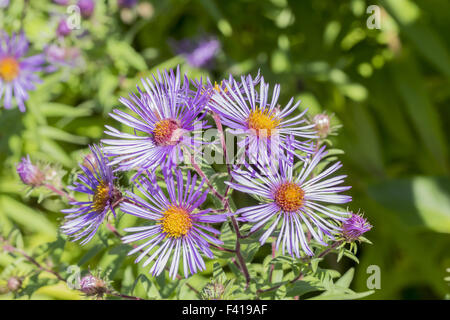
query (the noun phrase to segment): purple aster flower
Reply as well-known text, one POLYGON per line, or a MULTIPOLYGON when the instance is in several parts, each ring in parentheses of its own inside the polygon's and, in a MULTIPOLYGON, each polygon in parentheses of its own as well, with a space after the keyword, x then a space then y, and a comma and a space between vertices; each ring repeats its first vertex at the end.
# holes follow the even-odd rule
POLYGON ((123 212, 154 222, 153 225, 128 228, 124 231, 135 233, 122 238, 125 243, 145 240, 145 242, 135 247, 128 255, 140 252, 135 262, 137 263, 149 254, 143 265, 144 267, 156 259, 150 271, 155 276, 160 275, 172 255, 172 261, 170 267, 170 276, 174 279, 178 271, 180 259, 182 257, 185 277, 205 269, 205 264, 200 252, 213 259, 213 254, 209 247, 211 243, 217 245, 223 244, 220 240, 215 237, 220 232, 205 224, 222 222, 226 220, 227 215, 210 215, 212 209, 200 210, 199 208, 206 198, 209 190, 201 191, 205 182, 204 178, 196 188, 197 176, 188 172, 185 185, 181 170, 177 170, 174 175, 171 171, 163 171, 164 181, 167 185, 167 197, 159 186, 153 173, 149 173, 148 178, 140 178, 141 185, 136 185, 146 198, 145 200, 138 196, 130 193, 126 200, 119 206, 123 212), (152 250, 159 245, 158 249, 152 250))
POLYGON ((71 32, 72 31, 67 23, 66 19, 61 19, 58 25, 57 30, 56 32, 58 36, 63 37, 68 36, 71 32))
POLYGON ((81 15, 85 18, 89 18, 92 14, 95 8, 95 2, 92 0, 79 0, 77 4, 80 9, 81 15))
POLYGON ((210 67, 211 63, 220 49, 220 43, 218 39, 214 37, 205 37, 199 40, 185 39, 178 42, 179 43, 174 42, 172 44, 178 54, 183 54, 186 58, 187 63, 191 66, 197 68, 206 67, 210 67))
POLYGON ((17 164, 16 169, 23 183, 30 186, 36 187, 42 185, 45 179, 44 173, 35 165, 33 165, 28 154, 26 158, 22 158, 21 162, 17 164))
POLYGON ((158 80, 153 76, 153 82, 148 79, 141 80, 146 92, 142 92, 138 86, 139 96, 130 93, 130 100, 122 97, 119 101, 136 114, 136 117, 117 109, 113 110, 110 116, 133 129, 133 134, 121 132, 109 126, 105 133, 118 139, 105 139, 102 141, 106 144, 105 151, 109 156, 115 157, 111 164, 119 164, 119 169, 123 170, 138 169, 138 174, 147 169, 152 171, 160 165, 166 168, 171 168, 183 159, 184 150, 190 152, 197 152, 201 143, 201 137, 196 133, 197 129, 207 129, 206 122, 202 120, 206 114, 204 110, 206 106, 207 97, 201 94, 201 89, 193 93, 189 88, 189 80, 184 75, 184 81, 181 85, 180 73, 178 68, 176 74, 171 70, 169 74, 166 70, 162 76, 158 70, 158 80))
POLYGON ((246 164, 247 170, 237 169, 231 172, 235 182, 228 183, 232 188, 243 192, 262 197, 266 203, 237 210, 236 214, 241 216, 237 220, 255 223, 250 232, 252 232, 265 226, 270 225, 259 240, 262 245, 281 222, 281 226, 276 244, 276 250, 282 244, 283 255, 286 249, 290 255, 300 257, 299 246, 307 255, 313 255, 304 232, 304 226, 316 240, 323 245, 327 245, 324 239, 324 234, 330 238, 335 239, 333 235, 339 233, 341 230, 337 222, 346 220, 347 213, 327 207, 321 203, 336 204, 343 204, 352 200, 350 196, 337 194, 352 188, 348 186, 337 186, 344 181, 345 174, 325 179, 335 172, 342 166, 340 162, 335 163, 315 176, 311 175, 313 170, 327 153, 322 147, 309 161, 303 163, 303 168, 299 174, 294 175, 291 156, 288 162, 280 158, 278 170, 274 166, 258 163, 256 166, 259 172, 252 170, 250 166, 246 164))
POLYGON ((225 88, 215 92, 209 101, 209 108, 220 115, 222 123, 230 128, 232 133, 245 136, 238 145, 241 149, 246 151, 249 158, 258 160, 263 155, 270 155, 276 159, 285 153, 298 155, 292 150, 299 150, 308 154, 313 152, 314 148, 313 142, 296 140, 296 138, 309 139, 317 138, 313 124, 301 125, 307 121, 303 117, 307 110, 295 116, 288 117, 297 108, 300 102, 293 104, 293 97, 284 108, 279 107, 278 100, 280 89, 280 85, 275 85, 271 101, 269 104, 269 85, 264 82, 265 78, 261 77, 259 94, 255 90, 255 82, 250 75, 246 78, 241 76, 241 83, 233 79, 231 83, 225 82, 225 88), (287 147, 289 143, 293 148, 287 147))
POLYGON ((112 169, 108 164, 108 159, 104 156, 101 146, 94 145, 89 147, 95 158, 95 163, 88 159, 89 165, 79 164, 83 174, 78 175, 78 179, 70 189, 76 191, 90 195, 92 198, 88 201, 83 202, 73 201, 69 203, 77 207, 61 211, 66 214, 66 221, 62 228, 63 232, 72 237, 74 241, 85 238, 80 244, 84 244, 90 241, 102 223, 110 209, 115 217, 115 206, 122 196, 119 190, 115 187, 114 182, 115 178, 113 174, 112 169))
POLYGON ((80 49, 76 47, 62 47, 55 45, 50 45, 45 48, 44 51, 45 56, 49 64, 45 71, 49 72, 53 72, 60 68, 74 68, 83 65, 83 60, 80 49))
POLYGON ((118 0, 117 2, 119 7, 124 8, 132 8, 137 4, 138 0, 118 0))
POLYGON ((21 112, 25 112, 25 106, 24 102, 28 99, 28 95, 27 91, 35 89, 35 83, 41 82, 36 73, 42 70, 45 59, 42 53, 40 54, 24 58, 22 57, 28 52, 28 42, 23 32, 19 35, 13 34, 10 38, 5 32, 0 37, 0 101, 4 94, 4 101, 3 106, 7 109, 12 108, 12 100, 13 94, 21 112))
POLYGON ((351 242, 356 240, 363 234, 370 230, 371 230, 372 226, 362 215, 356 214, 352 212, 351 217, 345 220, 342 225, 342 233, 347 242, 351 242))
POLYGON ((6 8, 8 6, 10 1, 8 0, 0 0, 0 8, 6 8))
MULTIPOLYGON (((203 92, 209 96, 212 99, 215 93, 227 94, 228 90, 227 85, 231 87, 233 86, 234 79, 232 75, 230 74, 227 79, 222 80, 218 84, 215 80, 213 85, 212 81, 208 77, 205 84, 200 81, 195 80, 193 85, 197 88, 201 88, 203 92)), ((260 72, 259 69, 255 78, 253 78, 248 74, 245 80, 255 87, 261 80, 260 72)), ((245 94, 244 84, 240 82, 236 82, 238 83, 238 90, 241 94, 245 94)))

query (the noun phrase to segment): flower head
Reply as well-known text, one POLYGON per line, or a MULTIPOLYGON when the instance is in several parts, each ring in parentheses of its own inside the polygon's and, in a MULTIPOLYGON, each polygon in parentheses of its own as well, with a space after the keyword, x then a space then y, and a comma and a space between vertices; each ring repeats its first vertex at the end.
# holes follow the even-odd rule
POLYGON ((259 94, 255 89, 255 82, 250 76, 241 78, 241 83, 234 80, 225 83, 225 88, 218 89, 212 96, 208 107, 220 115, 222 123, 230 128, 233 133, 244 135, 244 139, 238 144, 241 149, 245 150, 249 158, 259 160, 260 155, 267 155, 277 159, 285 154, 296 154, 294 150, 300 150, 307 153, 313 153, 313 143, 309 140, 316 137, 313 125, 301 125, 306 121, 303 117, 306 110, 295 116, 289 117, 298 106, 299 102, 293 104, 293 97, 284 108, 279 107, 278 100, 280 89, 280 85, 275 85, 270 103, 269 100, 269 85, 264 82, 264 78, 261 76, 259 94), (296 138, 304 139, 302 141, 296 140, 296 138))
POLYGON ((137 186, 146 199, 145 200, 134 194, 129 194, 128 200, 122 203, 120 208, 124 212, 153 222, 152 225, 128 228, 124 230, 133 233, 124 237, 123 241, 127 243, 144 240, 145 242, 135 247, 129 254, 141 252, 135 262, 137 263, 149 254, 143 266, 147 265, 156 259, 150 271, 155 277, 163 271, 171 256, 172 260, 170 267, 170 276, 174 279, 177 273, 181 256, 183 261, 184 276, 188 276, 206 268, 200 252, 213 259, 213 254, 209 248, 210 242, 217 245, 223 243, 215 237, 220 232, 205 224, 222 222, 226 220, 226 215, 212 215, 210 209, 200 210, 199 206, 205 201, 209 190, 201 191, 205 181, 203 179, 197 187, 197 175, 188 174, 184 184, 182 172, 178 169, 173 175, 171 171, 163 171, 165 183, 167 184, 168 198, 159 186, 153 173, 149 173, 148 178, 140 178, 141 184, 137 186), (152 249, 159 245, 157 250, 152 249))
POLYGON ((308 243, 304 228, 308 230, 315 240, 326 246, 324 234, 333 240, 335 235, 341 232, 338 221, 345 221, 347 213, 327 207, 322 203, 335 204, 342 204, 351 201, 351 196, 338 194, 351 188, 347 186, 338 186, 344 181, 345 175, 328 177, 342 167, 338 161, 314 177, 311 173, 324 156, 328 153, 322 147, 311 159, 303 163, 303 167, 300 173, 295 175, 292 163, 292 157, 287 161, 280 157, 278 169, 271 165, 258 163, 255 170, 246 164, 246 170, 236 169, 231 173, 235 181, 228 183, 233 189, 261 197, 265 203, 240 209, 236 211, 239 220, 255 223, 250 232, 260 229, 267 225, 269 226, 259 240, 262 245, 281 223, 281 227, 276 244, 277 251, 281 243, 284 254, 285 249, 293 256, 300 256, 299 246, 307 255, 313 255, 308 243))
POLYGON ((48 45, 44 50, 45 55, 49 65, 46 69, 46 71, 51 72, 55 71, 60 68, 74 68, 78 66, 82 65, 83 61, 81 54, 80 49, 76 47, 62 47, 55 45, 48 45))
POLYGON ((136 114, 136 117, 117 109, 113 110, 110 116, 133 129, 133 134, 121 132, 109 126, 105 132, 117 139, 104 139, 103 142, 108 145, 105 150, 109 156, 114 156, 113 164, 118 164, 120 169, 125 170, 137 168, 139 174, 145 170, 153 171, 157 167, 171 168, 183 159, 184 152, 187 150, 191 152, 197 150, 202 141, 195 132, 196 128, 207 128, 206 121, 201 120, 206 116, 204 111, 208 97, 201 95, 200 90, 193 92, 189 89, 189 81, 186 76, 182 85, 181 82, 179 68, 175 74, 172 70, 164 73, 163 77, 158 71, 158 79, 154 77, 153 82, 148 79, 142 83, 146 91, 142 92, 138 87, 140 97, 134 94, 130 94, 130 100, 123 98, 119 99, 124 105, 136 114))
POLYGON ((84 238, 81 244, 85 244, 92 239, 110 209, 115 216, 114 208, 117 201, 121 199, 121 194, 114 184, 114 176, 111 168, 108 164, 108 160, 103 154, 102 147, 95 145, 90 147, 92 153, 95 157, 94 164, 91 160, 87 160, 89 165, 80 164, 82 174, 78 175, 78 179, 70 189, 76 191, 87 194, 92 198, 88 201, 84 202, 73 201, 69 203, 77 207, 61 211, 67 214, 66 218, 66 222, 62 227, 63 232, 72 237, 74 241, 84 238))
POLYGON ((45 179, 44 173, 40 170, 38 166, 34 165, 31 161, 28 154, 27 157, 21 159, 23 160, 16 165, 16 169, 23 183, 30 186, 36 187, 42 185, 45 179))
POLYGON ((360 236, 368 231, 373 227, 362 215, 356 214, 352 212, 350 217, 343 222, 342 227, 342 234, 346 240, 346 241, 351 242, 357 240, 360 236))
POLYGON ((8 6, 10 1, 8 0, 0 0, 0 8, 6 8, 8 6))
POLYGON ((23 32, 18 35, 14 34, 10 37, 5 33, 0 34, 0 100, 4 94, 4 102, 3 104, 6 109, 11 109, 13 94, 21 112, 25 112, 25 106, 24 102, 28 99, 28 91, 35 89, 35 83, 39 83, 40 80, 36 73, 42 70, 45 61, 44 56, 40 54, 24 58, 22 57, 28 52, 28 42, 23 32))
POLYGON ((185 56, 187 63, 191 66, 196 68, 209 67, 211 63, 220 49, 220 43, 218 39, 214 37, 204 37, 197 40, 185 39, 173 44, 176 52, 185 56))

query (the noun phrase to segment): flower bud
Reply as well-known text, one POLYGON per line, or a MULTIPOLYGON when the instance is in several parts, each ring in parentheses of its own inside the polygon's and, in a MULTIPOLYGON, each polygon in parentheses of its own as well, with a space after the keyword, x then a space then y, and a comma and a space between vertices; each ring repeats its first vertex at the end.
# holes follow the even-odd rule
POLYGON ((344 221, 342 228, 343 229, 342 233, 347 242, 351 242, 357 240, 361 235, 370 230, 371 230, 372 226, 362 215, 352 213, 351 217, 344 221))
POLYGON ((80 9, 81 15, 85 18, 89 18, 92 14, 95 8, 95 2, 92 0, 79 0, 77 4, 80 9))
POLYGON ((37 166, 33 165, 30 160, 29 155, 27 155, 27 158, 22 158, 22 161, 17 164, 16 169, 21 179, 24 184, 29 185, 35 187, 42 185, 45 179, 44 175, 37 166))
POLYGON ((58 36, 63 37, 68 36, 71 32, 72 31, 67 23, 68 22, 64 19, 62 19, 59 23, 56 32, 58 36))
POLYGON ((315 128, 317 131, 320 137, 324 138, 325 137, 330 133, 330 117, 326 114, 316 114, 313 119, 313 123, 315 124, 315 128))
POLYGON ((220 300, 223 298, 225 291, 225 286, 221 283, 217 281, 213 281, 213 282, 207 284, 203 289, 201 294, 203 299, 206 300, 220 300))
POLYGON ((7 283, 7 287, 10 292, 15 292, 19 290, 21 288, 22 284, 22 279, 18 277, 12 276, 14 277, 9 278, 7 283))
POLYGON ((89 296, 99 296, 101 297, 107 290, 106 283, 102 280, 93 276, 94 275, 88 275, 84 277, 83 277, 80 282, 80 290, 84 293, 89 296))

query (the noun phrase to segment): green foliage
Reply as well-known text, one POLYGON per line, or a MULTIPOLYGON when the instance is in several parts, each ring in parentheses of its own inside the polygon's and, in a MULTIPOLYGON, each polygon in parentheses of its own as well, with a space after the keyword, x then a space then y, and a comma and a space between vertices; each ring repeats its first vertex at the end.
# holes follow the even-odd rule
MULTIPOLYGON (((231 1, 179 0, 175 1, 140 1, 151 4, 150 15, 144 16, 137 10, 131 23, 122 20, 114 1, 99 1, 93 19, 82 21, 82 28, 90 35, 63 39, 64 44, 81 48, 84 64, 43 76, 43 82, 30 94, 26 113, 0 108, 0 232, 9 236, 14 245, 26 251, 40 262, 68 276, 67 266, 78 266, 85 272, 98 269, 107 270, 114 289, 122 293, 148 299, 195 299, 211 297, 211 290, 223 289, 222 297, 274 299, 360 299, 364 298, 405 299, 443 298, 449 291, 446 269, 450 266, 450 203, 449 166, 450 41, 449 2, 445 0, 376 0, 382 10, 380 31, 367 29, 365 8, 373 2, 362 0, 344 1, 248 0, 231 1), (257 234, 240 241, 253 280, 248 287, 230 252, 213 249, 217 259, 207 266, 207 271, 186 279, 170 280, 167 273, 155 278, 126 254, 131 248, 122 244, 105 228, 101 229, 97 241, 82 247, 69 242, 56 232, 62 218, 60 211, 68 203, 49 193, 40 199, 38 189, 28 193, 15 172, 15 164, 26 154, 45 163, 60 164, 67 173, 64 183, 70 185, 76 165, 87 152, 86 146, 104 137, 104 125, 113 123, 106 115, 119 105, 118 98, 134 91, 141 77, 151 76, 157 69, 173 68, 178 65, 192 76, 218 80, 229 75, 254 74, 260 69, 267 82, 282 84, 280 103, 286 103, 291 96, 301 99, 300 109, 309 108, 310 116, 325 111, 334 114, 334 120, 343 126, 337 137, 330 136, 326 143, 331 146, 328 160, 341 159, 352 186, 353 208, 362 207, 374 227, 368 236, 375 245, 363 244, 358 252, 348 244, 336 249, 324 259, 301 259, 296 261, 285 255, 271 256, 269 245, 260 246, 257 234), (222 45, 211 70, 190 67, 183 55, 175 55, 167 40, 198 36, 204 33, 216 34, 222 45), (377 264, 381 270, 381 290, 367 291, 366 267, 377 264), (302 278, 291 283, 301 272, 302 278), (277 290, 263 291, 278 285, 277 290)), ((8 32, 18 31, 23 23, 33 54, 40 52, 48 43, 56 43, 52 13, 65 11, 49 1, 30 1, 23 22, 24 0, 13 0, 9 8, 0 10, 0 28, 8 32)), ((79 293, 58 282, 52 274, 35 272, 31 263, 16 254, 2 250, 0 254, 0 285, 13 274, 26 277, 21 292, 3 294, 0 298, 80 299, 79 293)), ((201 166, 222 193, 226 168, 201 166)), ((229 222, 221 225, 223 248, 234 250, 237 238, 229 222)), ((231 203, 232 208, 256 203, 254 199, 235 193, 231 203)), ((133 218, 119 216, 113 223, 119 230, 135 224, 133 218)), ((221 205, 215 197, 209 196, 206 204, 221 205)))

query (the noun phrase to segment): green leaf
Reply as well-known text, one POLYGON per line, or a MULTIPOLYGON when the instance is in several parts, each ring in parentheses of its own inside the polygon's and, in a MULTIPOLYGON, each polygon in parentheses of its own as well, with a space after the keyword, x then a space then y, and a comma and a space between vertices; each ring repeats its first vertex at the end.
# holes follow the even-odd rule
POLYGON ((44 116, 49 117, 66 117, 71 118, 88 116, 92 114, 92 112, 90 109, 78 107, 74 107, 59 103, 47 102, 39 105, 39 110, 44 116))
POLYGON ((56 237, 56 229, 54 225, 45 217, 44 213, 37 210, 34 210, 18 201, 6 195, 2 195, 0 198, 0 212, 8 217, 15 222, 21 225, 28 230, 34 232, 38 232, 46 234, 52 237, 56 237))
POLYGON ((369 188, 369 194, 382 205, 398 214, 399 217, 410 226, 424 226, 438 232, 446 233, 450 233, 450 178, 444 178, 416 177, 409 179, 390 180, 373 186, 369 188))
POLYGON ((323 289, 312 284, 306 281, 300 280, 295 282, 292 286, 288 288, 286 295, 288 297, 301 296, 307 293, 316 291, 323 290, 323 289))
POLYGON ((349 288, 350 285, 354 276, 354 268, 350 268, 339 280, 337 280, 335 284, 343 288, 349 288))

